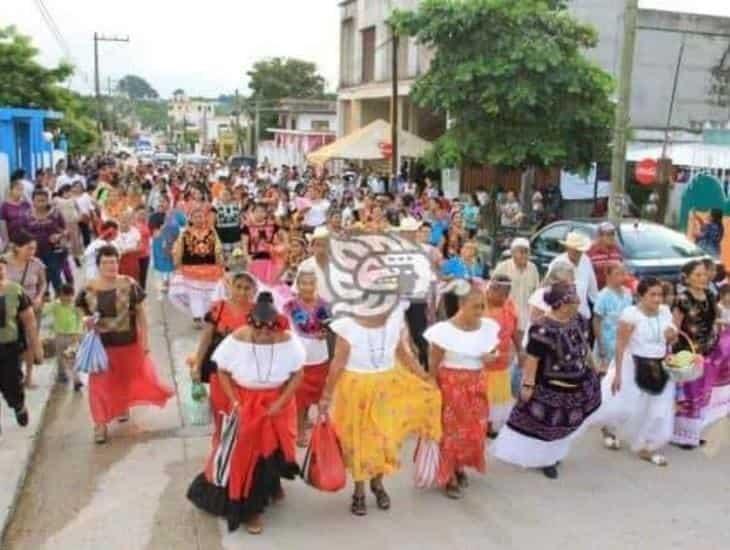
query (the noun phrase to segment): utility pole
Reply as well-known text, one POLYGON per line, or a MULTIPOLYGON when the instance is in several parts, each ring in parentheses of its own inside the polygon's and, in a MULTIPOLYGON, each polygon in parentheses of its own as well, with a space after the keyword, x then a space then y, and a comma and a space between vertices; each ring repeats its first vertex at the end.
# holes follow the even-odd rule
MULTIPOLYGON (((399 171, 399 153, 398 142, 399 126, 398 67, 399 38, 394 27, 392 33, 392 87, 390 116, 391 120, 391 144, 392 148, 391 167, 391 183, 394 187, 399 171)), ((396 190, 390 189, 391 193, 396 190)))
POLYGON ((100 140, 103 136, 102 119, 102 104, 99 65, 99 42, 122 42, 126 43, 130 42, 129 37, 107 37, 94 32, 93 38, 94 46, 94 69, 95 91, 97 110, 97 129, 100 140))
POLYGON ((631 96, 635 46, 638 22, 638 0, 626 0, 626 6, 624 16, 624 33, 619 80, 618 78, 619 92, 615 115, 615 123, 613 145, 612 174, 612 187, 609 205, 609 216, 612 222, 619 223, 623 215, 625 197, 627 133, 629 128, 630 120, 631 96))
POLYGON ((235 102, 234 106, 235 124, 236 153, 240 155, 242 152, 240 134, 240 109, 241 109, 239 101, 239 90, 238 87, 235 91, 235 102))
POLYGON ((255 107, 255 128, 254 145, 253 149, 252 154, 255 158, 258 158, 258 147, 260 134, 261 114, 261 102, 258 100, 256 100, 255 107))

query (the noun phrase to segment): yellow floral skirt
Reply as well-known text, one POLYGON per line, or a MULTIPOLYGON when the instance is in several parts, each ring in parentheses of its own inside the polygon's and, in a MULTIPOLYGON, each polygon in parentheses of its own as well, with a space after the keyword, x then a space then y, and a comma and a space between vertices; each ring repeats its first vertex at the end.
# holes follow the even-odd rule
POLYGON ((514 404, 514 400, 512 395, 510 369, 500 369, 498 370, 487 370, 485 374, 487 379, 487 396, 489 407, 489 420, 493 430, 499 430, 506 422, 514 404))
POLYGON ((345 371, 341 374, 336 386, 333 398, 332 419, 342 447, 344 461, 354 481, 367 481, 381 474, 387 475, 399 470, 399 455, 403 441, 411 434, 437 441, 441 440, 441 394, 437 387, 424 381, 405 369, 397 367, 388 371, 376 373, 361 373, 345 371))

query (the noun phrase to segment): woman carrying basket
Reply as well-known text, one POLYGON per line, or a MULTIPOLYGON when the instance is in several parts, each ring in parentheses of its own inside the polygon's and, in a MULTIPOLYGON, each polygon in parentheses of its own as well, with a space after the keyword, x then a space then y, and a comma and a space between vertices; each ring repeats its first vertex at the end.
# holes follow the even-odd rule
POLYGON ((616 450, 620 448, 619 437, 625 438, 634 452, 641 458, 657 466, 667 466, 667 460, 658 451, 671 440, 674 424, 674 407, 675 385, 664 370, 662 363, 667 355, 667 346, 677 340, 677 332, 668 307, 663 304, 663 290, 661 281, 653 277, 647 277, 640 282, 637 289, 638 305, 626 308, 619 318, 614 365, 602 382, 604 405, 597 417, 615 430, 616 436, 607 436, 606 447, 616 450))
POLYGON ((99 334, 108 359, 108 370, 89 375, 89 401, 92 418, 95 426, 94 437, 98 445, 107 442, 107 425, 116 418, 121 422, 128 420, 130 407, 138 405, 155 405, 162 408, 174 392, 161 381, 149 356, 149 344, 148 327, 144 304, 145 294, 137 282, 127 276, 119 275, 119 253, 116 247, 107 244, 98 250, 96 260, 100 276, 88 282, 76 299, 76 305, 89 316, 98 316, 98 320, 92 326, 92 321, 88 322, 99 334))

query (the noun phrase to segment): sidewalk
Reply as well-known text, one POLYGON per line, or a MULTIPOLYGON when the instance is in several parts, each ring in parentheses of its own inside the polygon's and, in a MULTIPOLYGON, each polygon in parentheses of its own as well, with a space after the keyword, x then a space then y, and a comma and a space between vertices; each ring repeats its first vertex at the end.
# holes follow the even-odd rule
POLYGON ((34 369, 34 381, 38 384, 38 388, 26 392, 26 402, 30 417, 29 425, 23 428, 17 425, 13 411, 7 407, 4 401, 0 404, 0 423, 2 427, 2 435, 0 435, 0 502, 0 542, 11 519, 27 473, 32 461, 41 432, 46 408, 55 384, 55 360, 51 359, 34 369))

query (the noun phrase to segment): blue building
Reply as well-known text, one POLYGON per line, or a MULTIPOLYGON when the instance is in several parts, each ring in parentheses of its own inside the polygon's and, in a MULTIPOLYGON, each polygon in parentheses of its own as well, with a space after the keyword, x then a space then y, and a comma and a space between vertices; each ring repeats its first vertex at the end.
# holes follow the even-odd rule
MULTIPOLYGON (((10 174, 14 171, 21 168, 25 170, 28 178, 32 178, 38 169, 52 167, 57 158, 54 152, 54 144, 45 131, 45 121, 62 119, 63 115, 57 112, 48 110, 0 107, 0 190, 4 190, 8 183, 10 174)), ((65 154, 65 144, 61 148, 65 154)))

